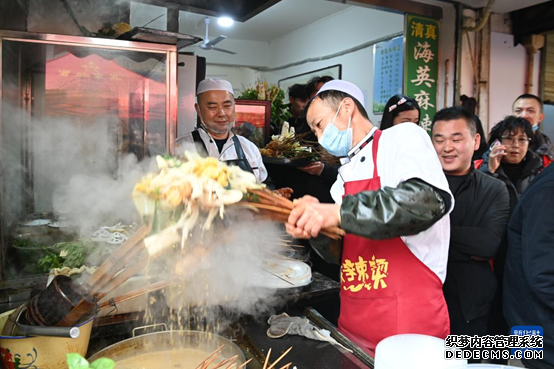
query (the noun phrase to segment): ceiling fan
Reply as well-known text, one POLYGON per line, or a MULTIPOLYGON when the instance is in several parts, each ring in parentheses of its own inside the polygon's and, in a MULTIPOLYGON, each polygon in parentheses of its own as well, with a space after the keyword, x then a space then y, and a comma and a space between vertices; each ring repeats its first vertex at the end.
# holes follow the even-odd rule
POLYGON ((235 55, 237 53, 232 51, 231 51, 215 47, 214 46, 227 38, 226 36, 222 35, 219 36, 212 40, 209 40, 208 31, 209 30, 210 18, 206 17, 204 21, 206 26, 205 37, 204 41, 203 42, 200 46, 203 50, 213 50, 235 55))

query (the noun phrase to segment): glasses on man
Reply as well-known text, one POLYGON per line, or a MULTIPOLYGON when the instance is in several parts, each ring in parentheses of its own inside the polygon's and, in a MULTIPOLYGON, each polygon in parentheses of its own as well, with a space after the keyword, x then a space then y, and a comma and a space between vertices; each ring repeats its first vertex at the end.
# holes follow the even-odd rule
POLYGON ((513 146, 517 144, 520 146, 522 146, 529 143, 531 139, 526 137, 518 137, 502 136, 501 139, 502 144, 507 145, 513 146))

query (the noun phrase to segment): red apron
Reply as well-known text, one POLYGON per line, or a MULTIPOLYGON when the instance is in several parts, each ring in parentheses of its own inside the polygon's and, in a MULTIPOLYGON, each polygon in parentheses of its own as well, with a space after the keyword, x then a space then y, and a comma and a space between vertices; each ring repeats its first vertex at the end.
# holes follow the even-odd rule
MULTIPOLYGON (((354 341, 373 352, 376 346, 382 339, 396 334, 413 333, 429 335, 444 339, 449 333, 449 316, 443 293, 443 284, 436 274, 432 271, 413 254, 400 237, 384 240, 375 240, 347 234, 344 239, 341 272, 341 308, 339 320, 339 330, 354 341)), ((381 131, 377 130, 374 135, 372 155, 374 166, 373 179, 345 182, 345 195, 353 194, 363 191, 374 191, 382 189, 377 168, 377 153, 381 131)))

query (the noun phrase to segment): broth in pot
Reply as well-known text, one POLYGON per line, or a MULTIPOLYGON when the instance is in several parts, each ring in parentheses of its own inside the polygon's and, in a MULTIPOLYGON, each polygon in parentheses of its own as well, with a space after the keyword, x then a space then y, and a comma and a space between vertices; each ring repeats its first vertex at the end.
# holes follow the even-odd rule
MULTIPOLYGON (((157 369, 161 367, 169 369, 193 369, 197 368, 199 364, 205 360, 211 352, 187 348, 183 348, 164 351, 160 351, 155 353, 143 354, 116 362, 116 369, 157 369)), ((229 358, 220 354, 208 368, 212 368, 222 361, 229 358)))
POLYGON ((99 358, 109 358, 115 361, 117 369, 157 369, 161 368, 174 369, 194 369, 220 347, 220 353, 208 368, 212 368, 227 359, 237 356, 235 363, 239 366, 246 361, 244 354, 233 342, 219 335, 205 332, 180 330, 160 332, 143 335, 119 342, 100 351, 88 359, 91 362, 99 358))

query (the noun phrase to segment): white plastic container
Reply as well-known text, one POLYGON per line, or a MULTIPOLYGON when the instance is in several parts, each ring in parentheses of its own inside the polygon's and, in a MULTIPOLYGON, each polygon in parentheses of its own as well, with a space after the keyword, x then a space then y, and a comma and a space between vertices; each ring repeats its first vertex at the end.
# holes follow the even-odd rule
POLYGON ((383 340, 376 346, 375 357, 375 369, 448 369, 457 368, 461 369, 467 367, 467 360, 445 359, 445 349, 444 340, 430 336, 418 334, 402 334, 389 337, 383 340))

